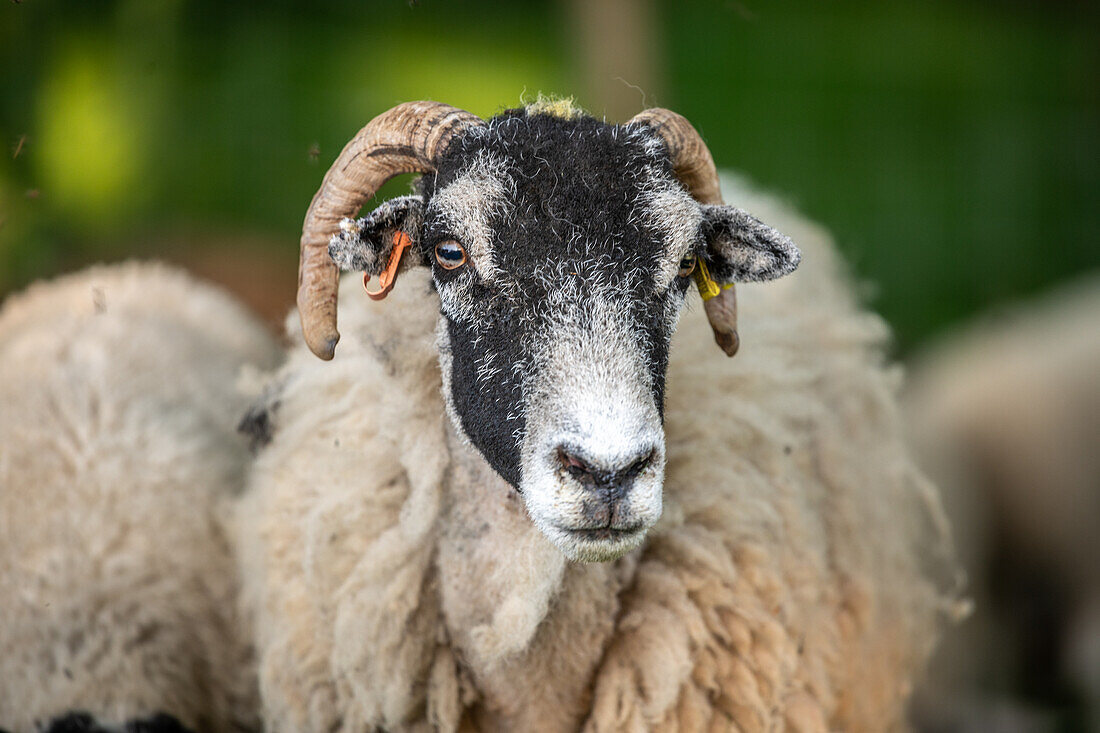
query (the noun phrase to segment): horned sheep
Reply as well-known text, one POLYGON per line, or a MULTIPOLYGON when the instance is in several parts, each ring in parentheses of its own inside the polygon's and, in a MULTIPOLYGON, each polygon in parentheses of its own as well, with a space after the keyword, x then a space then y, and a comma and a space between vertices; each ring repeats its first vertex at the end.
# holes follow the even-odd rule
POLYGON ((624 126, 599 122, 561 103, 508 111, 486 121, 439 103, 408 103, 376 118, 344 149, 311 205, 303 232, 299 303, 304 338, 288 323, 293 346, 252 415, 264 442, 238 513, 246 606, 254 617, 264 722, 268 731, 452 730, 713 730, 884 731, 904 728, 907 697, 954 602, 955 565, 935 490, 914 466, 900 434, 896 397, 900 374, 883 362, 884 322, 859 308, 826 234, 774 200, 732 180, 723 188, 744 210, 722 205, 714 162, 698 134, 679 114, 649 109, 624 126), (800 271, 773 284, 742 286, 744 353, 727 362, 738 343, 732 284, 784 276, 799 262, 791 241, 744 211, 782 225, 806 253, 800 271), (387 177, 421 171, 418 194, 389 201, 359 220, 349 219, 387 177), (338 297, 335 262, 380 278, 382 302, 370 303, 346 285, 338 297), (705 310, 721 350, 715 348, 688 289, 693 279, 708 296, 705 310), (345 338, 335 359, 337 302, 345 338))
POLYGON ((235 608, 239 586, 224 505, 243 485, 248 453, 246 441, 234 431, 246 403, 233 384, 243 363, 270 369, 281 353, 264 326, 224 294, 164 266, 132 263, 91 269, 36 286, 6 301, 0 313, 0 597, 0 727, 13 731, 165 731, 240 731, 256 727, 256 699, 250 666, 248 635, 235 608))

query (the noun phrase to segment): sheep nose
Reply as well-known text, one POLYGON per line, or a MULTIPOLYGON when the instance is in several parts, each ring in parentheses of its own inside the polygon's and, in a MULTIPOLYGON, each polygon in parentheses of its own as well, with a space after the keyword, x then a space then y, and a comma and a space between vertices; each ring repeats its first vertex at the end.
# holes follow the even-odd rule
POLYGON ((598 498, 605 502, 610 503, 623 498, 629 491, 636 477, 651 464, 657 453, 657 447, 648 446, 624 458, 618 457, 606 460, 597 458, 574 446, 561 445, 557 450, 558 459, 565 470, 585 487, 597 494, 598 498))

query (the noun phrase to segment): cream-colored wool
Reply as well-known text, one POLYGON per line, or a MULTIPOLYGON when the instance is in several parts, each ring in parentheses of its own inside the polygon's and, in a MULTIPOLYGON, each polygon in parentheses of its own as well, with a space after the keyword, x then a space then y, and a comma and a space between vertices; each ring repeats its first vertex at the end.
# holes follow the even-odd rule
POLYGON ((887 332, 880 318, 858 310, 825 234, 773 201, 727 180, 726 198, 792 236, 806 254, 799 272, 775 283, 739 286, 742 351, 731 361, 715 346, 700 304, 693 294, 674 341, 668 380, 664 514, 642 547, 612 564, 571 564, 531 525, 520 498, 455 434, 443 407, 434 341, 438 302, 423 271, 409 271, 384 303, 368 301, 353 278, 343 284, 340 306, 342 342, 334 362, 321 363, 304 347, 293 317, 287 327, 294 342, 287 365, 271 378, 279 393, 273 442, 258 457, 240 515, 247 604, 255 615, 263 714, 268 731, 455 730, 710 730, 885 731, 903 728, 906 697, 936 639, 939 619, 951 605, 954 564, 936 492, 913 466, 900 437, 895 392, 901 377, 880 355, 887 332))
POLYGON ((236 731, 255 722, 255 699, 248 664, 248 646, 234 609, 238 587, 222 502, 241 487, 249 452, 234 427, 246 405, 234 386, 240 366, 250 362, 270 369, 279 352, 262 325, 222 293, 162 265, 128 264, 92 269, 34 287, 9 299, 0 312, 0 613, 0 727, 21 733, 68 711, 84 710, 107 724, 168 712, 195 731, 236 731))

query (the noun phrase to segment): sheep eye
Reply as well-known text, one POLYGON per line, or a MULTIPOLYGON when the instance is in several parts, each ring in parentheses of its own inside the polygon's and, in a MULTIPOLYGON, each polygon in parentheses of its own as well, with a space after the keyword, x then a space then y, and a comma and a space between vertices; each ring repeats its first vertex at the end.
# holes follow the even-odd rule
POLYGON ((448 270, 455 269, 465 264, 466 260, 466 254, 461 244, 454 240, 445 240, 436 245, 435 250, 435 257, 440 266, 448 270))
POLYGON ((697 256, 693 254, 685 257, 680 261, 677 276, 682 278, 691 275, 696 267, 697 256))

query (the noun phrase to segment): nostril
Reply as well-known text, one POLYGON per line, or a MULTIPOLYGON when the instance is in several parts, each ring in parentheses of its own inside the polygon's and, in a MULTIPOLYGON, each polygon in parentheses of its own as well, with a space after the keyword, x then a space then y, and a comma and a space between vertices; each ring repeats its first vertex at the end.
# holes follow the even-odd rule
POLYGON ((564 447, 559 447, 558 452, 558 456, 559 460, 565 469, 579 478, 590 474, 591 470, 586 462, 564 447))
POLYGON ((657 455, 657 448, 651 448, 632 458, 626 460, 606 461, 597 461, 583 456, 582 451, 561 445, 557 450, 558 461, 562 467, 575 478, 586 483, 592 483, 599 487, 620 486, 625 489, 629 482, 649 467, 657 455))
POLYGON ((654 459, 656 454, 656 449, 653 448, 631 463, 622 474, 625 477, 632 477, 636 476, 648 468, 654 459))

